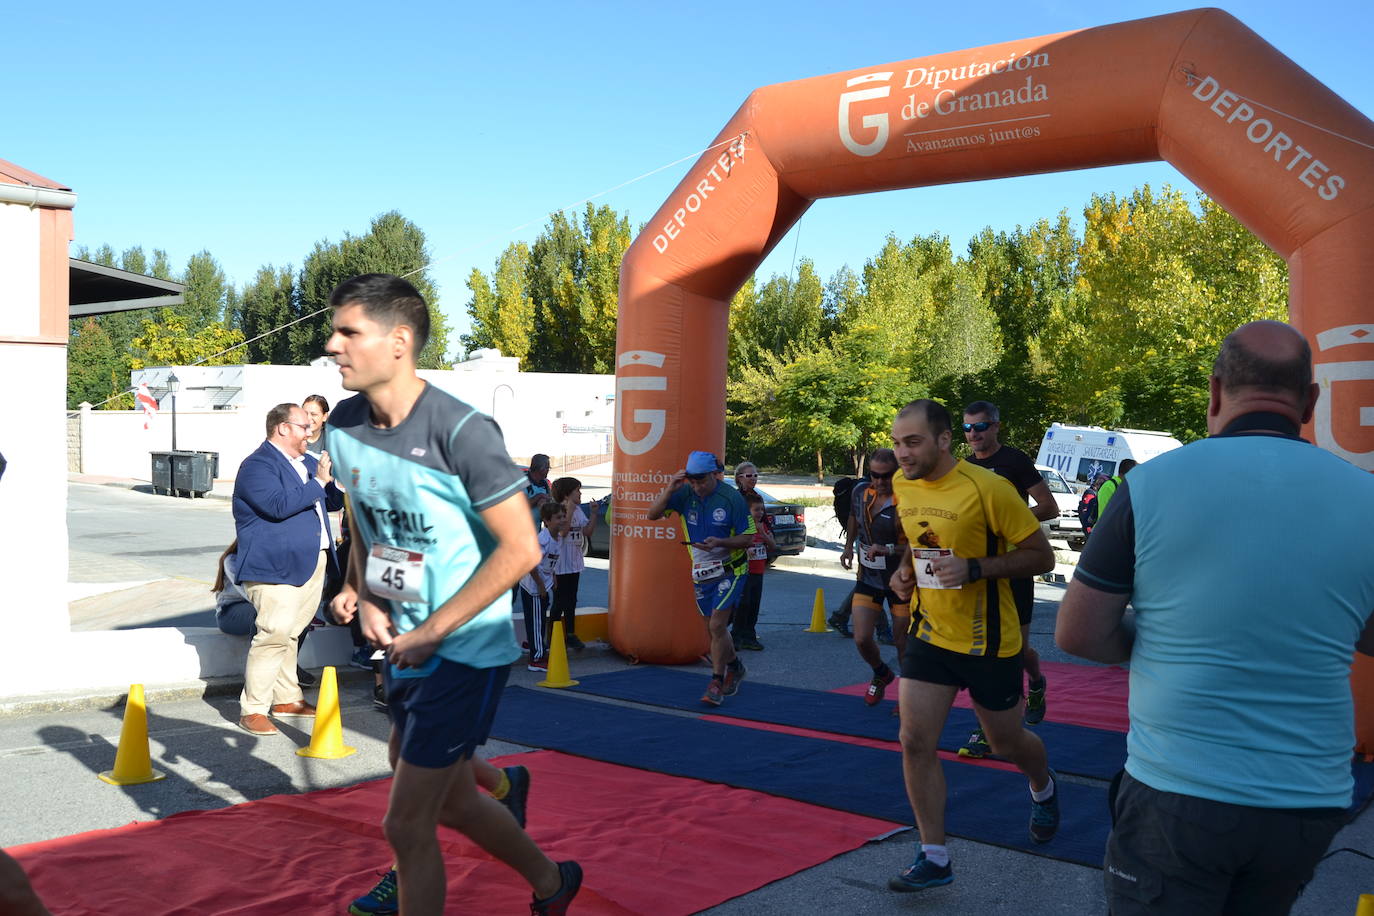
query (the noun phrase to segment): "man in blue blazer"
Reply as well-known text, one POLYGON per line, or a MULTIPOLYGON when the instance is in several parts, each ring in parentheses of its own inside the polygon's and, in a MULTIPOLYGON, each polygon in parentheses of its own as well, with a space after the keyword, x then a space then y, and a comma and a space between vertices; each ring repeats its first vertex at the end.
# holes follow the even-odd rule
POLYGON ((256 735, 270 735, 278 732, 268 716, 283 718, 313 718, 316 708, 305 701, 297 676, 297 637, 317 611, 327 575, 339 572, 327 513, 343 506, 343 495, 333 481, 328 452, 318 460, 305 452, 310 424, 302 407, 288 403, 275 406, 266 416, 267 440, 241 463, 235 483, 232 505, 237 534, 238 578, 256 612, 256 628, 247 657, 239 726, 256 735))

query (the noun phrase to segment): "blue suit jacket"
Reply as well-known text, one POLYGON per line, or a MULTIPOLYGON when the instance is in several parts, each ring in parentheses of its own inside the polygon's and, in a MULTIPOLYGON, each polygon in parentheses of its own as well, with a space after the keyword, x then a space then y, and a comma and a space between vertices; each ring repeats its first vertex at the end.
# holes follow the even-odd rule
MULTIPOLYGON (((343 494, 333 482, 323 488, 314 476, 319 461, 307 454, 304 458, 308 479, 304 484, 289 460, 270 442, 266 441, 241 463, 235 482, 232 505, 238 540, 238 581, 302 586, 315 571, 320 546, 319 521, 314 506, 322 501, 327 512, 343 507, 343 494)), ((338 575, 338 564, 328 517, 324 515, 328 544, 330 575, 338 575)))

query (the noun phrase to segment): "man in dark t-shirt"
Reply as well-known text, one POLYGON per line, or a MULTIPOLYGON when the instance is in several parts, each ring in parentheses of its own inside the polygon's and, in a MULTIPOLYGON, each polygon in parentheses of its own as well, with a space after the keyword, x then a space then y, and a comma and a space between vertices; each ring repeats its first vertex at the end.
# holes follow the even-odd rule
MULTIPOLYGON (((987 401, 974 401, 965 409, 962 429, 972 452, 968 462, 990 470, 1011 482, 1022 498, 1031 502, 1031 511, 1040 522, 1048 521, 1058 515, 1058 506, 1031 458, 1020 450, 999 442, 1000 412, 997 406, 987 401)), ((1011 579, 1011 587, 1022 631, 1023 664, 1029 678, 1028 692, 1024 719, 1027 725, 1037 724, 1044 719, 1046 682, 1041 670, 1039 654, 1030 644, 1029 632, 1034 602, 1034 583, 1032 578, 1011 579)), ((979 728, 970 737, 969 743, 960 751, 961 755, 979 757, 988 754, 986 741, 979 728)))

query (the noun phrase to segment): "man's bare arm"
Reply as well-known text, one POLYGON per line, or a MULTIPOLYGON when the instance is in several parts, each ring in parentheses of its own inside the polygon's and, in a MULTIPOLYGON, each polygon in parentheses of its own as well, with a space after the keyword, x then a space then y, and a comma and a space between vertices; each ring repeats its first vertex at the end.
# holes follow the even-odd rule
POLYGON ((1058 506, 1044 479, 1029 488, 1028 494, 1033 501, 1031 509, 1033 515, 1040 521, 1049 521, 1058 516, 1059 512, 1058 506))
POLYGON ((1116 664, 1129 661, 1134 639, 1134 626, 1124 615, 1131 595, 1107 592, 1088 586, 1077 578, 1070 582, 1057 616, 1055 639, 1056 645, 1066 652, 1086 659, 1103 663, 1116 664))

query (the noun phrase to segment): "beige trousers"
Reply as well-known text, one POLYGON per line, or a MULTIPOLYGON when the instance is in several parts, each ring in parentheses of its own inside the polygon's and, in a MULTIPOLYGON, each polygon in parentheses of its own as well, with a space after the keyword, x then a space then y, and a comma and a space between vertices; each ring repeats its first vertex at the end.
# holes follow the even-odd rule
POLYGON ((318 554, 317 566, 309 580, 301 586, 255 582, 242 583, 249 600, 256 610, 256 629, 247 656, 244 687, 240 699, 241 715, 267 714, 271 705, 292 703, 304 699, 297 677, 297 637, 315 615, 322 595, 328 554, 322 549, 318 554))

